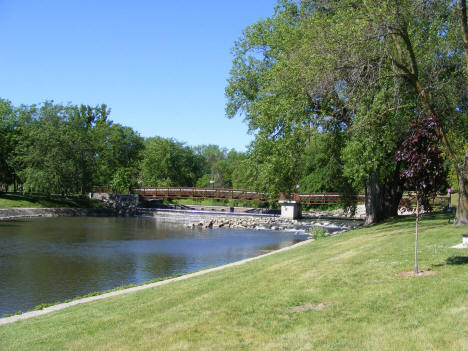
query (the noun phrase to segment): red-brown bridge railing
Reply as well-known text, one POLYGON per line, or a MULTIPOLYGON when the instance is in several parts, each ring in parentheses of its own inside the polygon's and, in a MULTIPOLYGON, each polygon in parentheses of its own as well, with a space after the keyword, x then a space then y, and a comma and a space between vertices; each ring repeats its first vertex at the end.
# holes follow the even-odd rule
MULTIPOLYGON (((267 197, 264 191, 244 190, 238 189, 216 188, 202 188, 180 187, 142 187, 132 189, 134 193, 144 197, 178 199, 184 198, 203 199, 231 200, 254 201, 263 202, 273 200, 267 197)), ((313 204, 317 205, 324 204, 326 205, 339 203, 341 196, 337 193, 293 193, 289 199, 307 204, 313 204)), ((364 195, 357 195, 357 201, 364 201, 364 195)), ((285 196, 281 196, 278 200, 285 200, 285 196)))
POLYGON ((235 200, 258 201, 262 202, 270 200, 265 196, 265 192, 261 191, 241 190, 235 189, 213 188, 202 188, 180 187, 144 187, 140 188, 132 188, 133 192, 143 197, 164 198, 171 198, 175 199, 188 198, 215 199, 222 200, 226 199, 231 200, 235 200))

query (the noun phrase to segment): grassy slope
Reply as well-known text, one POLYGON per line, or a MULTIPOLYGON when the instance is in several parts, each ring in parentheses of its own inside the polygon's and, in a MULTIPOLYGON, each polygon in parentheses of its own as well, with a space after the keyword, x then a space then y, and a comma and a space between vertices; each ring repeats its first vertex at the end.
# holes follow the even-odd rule
POLYGON ((100 205, 98 201, 85 198, 74 197, 72 198, 66 198, 58 196, 52 196, 48 197, 41 195, 24 195, 16 193, 0 193, 0 208, 52 208, 69 207, 90 208, 99 207, 100 205))
POLYGON ((237 267, 135 293, 70 308, 62 311, 0 327, 0 350, 74 349, 85 350, 253 350, 464 350, 468 349, 468 251, 448 248, 461 242, 461 234, 468 229, 449 226, 444 216, 423 219, 420 243, 420 268, 437 270, 438 275, 415 278, 400 278, 398 272, 411 270, 413 263, 413 219, 403 219, 317 241, 301 247, 237 267), (292 312, 291 307, 322 302, 327 306, 322 310, 292 312))

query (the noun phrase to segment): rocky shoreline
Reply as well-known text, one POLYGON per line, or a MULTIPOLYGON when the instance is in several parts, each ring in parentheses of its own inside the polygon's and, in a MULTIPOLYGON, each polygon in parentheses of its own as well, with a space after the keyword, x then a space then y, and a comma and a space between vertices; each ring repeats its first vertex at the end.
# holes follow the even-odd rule
POLYGON ((294 220, 282 218, 278 216, 252 215, 243 215, 223 213, 192 213, 185 211, 176 211, 158 210, 156 209, 150 212, 140 212, 141 217, 151 217, 166 222, 178 223, 188 229, 199 230, 205 230, 223 228, 227 229, 248 230, 263 230, 286 231, 295 232, 299 234, 309 233, 312 227, 320 227, 330 234, 340 233, 357 227, 362 225, 362 220, 335 217, 329 214, 322 217, 305 215, 303 219, 294 220))
POLYGON ((334 234, 356 228, 359 224, 342 223, 338 223, 338 221, 328 220, 314 220, 310 219, 292 220, 282 218, 266 217, 244 217, 240 218, 231 216, 230 217, 201 219, 185 224, 185 228, 198 229, 208 229, 225 228, 236 229, 259 230, 290 231, 294 231, 300 233, 309 232, 312 227, 320 227, 329 233, 333 233, 334 234))

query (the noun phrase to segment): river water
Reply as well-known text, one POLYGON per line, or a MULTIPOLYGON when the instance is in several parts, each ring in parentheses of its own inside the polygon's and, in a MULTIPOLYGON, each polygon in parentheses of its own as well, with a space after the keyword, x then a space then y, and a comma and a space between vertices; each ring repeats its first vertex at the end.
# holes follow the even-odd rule
POLYGON ((50 303, 84 295, 91 292, 111 289, 124 285, 141 283, 153 279, 220 265, 265 253, 307 239, 307 235, 282 231, 222 229, 198 230, 186 229, 182 223, 173 223, 154 218, 136 217, 56 217, 0 222, 0 315, 29 310, 42 303, 50 303))

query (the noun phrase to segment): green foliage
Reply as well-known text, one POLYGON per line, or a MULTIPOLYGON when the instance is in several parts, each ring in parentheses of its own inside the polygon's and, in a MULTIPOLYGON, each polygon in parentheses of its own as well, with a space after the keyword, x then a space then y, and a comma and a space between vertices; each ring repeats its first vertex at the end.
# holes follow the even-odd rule
POLYGON ((246 158, 245 154, 238 152, 233 149, 229 151, 225 148, 221 148, 216 145, 202 145, 193 148, 194 152, 201 158, 203 165, 203 174, 197 181, 197 187, 201 187, 228 188, 232 188, 236 177, 235 173, 240 163, 246 158))
POLYGON ((349 136, 342 151, 342 158, 344 162, 343 172, 348 178, 352 180, 355 187, 362 187, 366 181, 373 172, 377 172, 379 178, 383 180, 391 176, 396 168, 400 166, 395 161, 394 154, 408 133, 408 129, 410 125, 411 115, 402 110, 400 113, 394 113, 390 116, 385 116, 385 111, 386 105, 377 100, 366 105, 362 105, 360 112, 355 118, 353 124, 348 132, 349 136))
POLYGON ((309 37, 310 30, 304 21, 307 14, 294 1, 281 1, 272 17, 249 26, 240 40, 235 43, 233 65, 226 93, 228 100, 226 110, 228 117, 233 117, 237 114, 243 115, 251 130, 256 132, 256 138, 249 150, 248 174, 250 179, 249 186, 267 190, 272 197, 282 193, 289 194, 295 190, 296 183, 300 185, 300 191, 352 191, 349 181, 343 176, 340 150, 343 146, 344 134, 349 118, 343 110, 344 101, 338 93, 339 89, 334 81, 331 88, 314 86, 314 84, 328 84, 323 77, 318 77, 319 72, 325 72, 322 58, 311 53, 316 44, 316 40, 309 37), (318 72, 310 71, 313 65, 318 72), (308 48, 307 53, 301 50, 308 48))
POLYGON ((173 139, 167 139, 159 137, 145 139, 145 147, 141 164, 143 183, 144 186, 195 186, 197 180, 202 174, 202 161, 200 157, 196 155, 192 149, 184 144, 173 139))
POLYGON ((310 235, 314 240, 318 240, 323 239, 328 236, 328 232, 323 228, 322 227, 312 226, 309 231, 310 235))
POLYGON ((344 193, 353 192, 349 179, 343 173, 343 161, 341 157, 342 149, 346 140, 346 136, 344 132, 332 130, 328 132, 315 134, 310 140, 301 156, 301 168, 302 173, 299 183, 301 192, 339 192, 344 193))
POLYGON ((226 148, 221 148, 217 145, 211 145, 201 145, 193 147, 193 152, 203 160, 203 168, 204 173, 209 173, 212 169, 215 164, 220 161, 225 159, 227 157, 228 151, 226 148))
POLYGON ((298 133, 296 137, 283 138, 280 140, 273 140, 266 138, 258 138, 251 144, 248 165, 248 175, 250 179, 251 188, 263 189, 268 193, 270 197, 278 197, 280 193, 289 194, 293 192, 300 176, 300 160, 299 156, 303 149, 304 136, 298 133))
POLYGON ((21 129, 21 138, 17 149, 15 161, 20 167, 18 174, 26 191, 37 191, 51 193, 69 192, 76 189, 74 185, 76 180, 75 145, 74 141, 68 137, 68 123, 69 109, 60 105, 55 105, 51 102, 45 102, 39 109, 31 108, 30 113, 31 122, 23 125, 21 129))
POLYGON ((49 193, 86 193, 94 185, 108 185, 119 168, 123 168, 132 173, 136 173, 143 144, 142 139, 130 128, 115 124, 108 120, 109 111, 104 104, 97 107, 56 104, 49 100, 40 105, 13 107, 7 100, 0 100, 0 141, 2 154, 0 165, 0 183, 4 188, 13 183, 18 191, 20 183, 23 191, 31 191, 49 193))
POLYGON ((2 314, 4 315, 1 317, 8 317, 17 315, 21 315, 23 313, 21 310, 13 313, 2 314))
POLYGON ((41 310, 48 307, 53 306, 60 303, 60 302, 56 301, 58 302, 50 303, 42 303, 36 306, 35 306, 33 310, 38 311, 36 310, 41 310))
POLYGON ((124 194, 129 193, 132 187, 137 185, 135 170, 123 168, 119 168, 111 179, 110 186, 114 193, 119 193, 124 194))
POLYGON ((450 189, 451 188, 454 192, 458 192, 459 191, 458 182, 457 176, 455 170, 452 168, 451 167, 448 171, 447 180, 450 189))
POLYGON ((96 150, 96 172, 94 178, 94 183, 100 185, 104 185, 108 184, 117 170, 121 168, 134 171, 138 168, 142 158, 142 154, 144 147, 144 141, 133 129, 113 123, 107 119, 107 114, 100 117, 97 121, 95 128, 93 128, 91 136, 96 150))
POLYGON ((15 141, 17 133, 16 129, 18 125, 18 117, 10 101, 2 99, 0 99, 0 184, 10 184, 14 182, 15 174, 12 163, 12 159, 15 148, 15 141))
POLYGON ((212 176, 211 173, 209 173, 205 174, 197 179, 196 186, 198 188, 208 188, 213 187, 213 184, 209 182, 212 180, 212 176))

